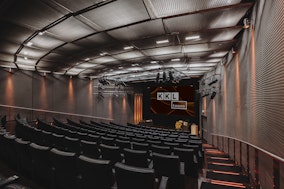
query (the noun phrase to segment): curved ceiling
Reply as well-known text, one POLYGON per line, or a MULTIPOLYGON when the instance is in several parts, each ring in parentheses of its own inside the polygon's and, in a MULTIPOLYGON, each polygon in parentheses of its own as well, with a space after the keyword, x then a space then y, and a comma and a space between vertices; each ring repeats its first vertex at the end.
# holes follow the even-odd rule
POLYGON ((171 71, 175 77, 185 78, 198 77, 209 71, 226 56, 238 40, 239 35, 243 29, 242 20, 247 16, 249 9, 253 6, 253 1, 231 0, 181 0, 177 1, 171 0, 71 0, 5 0, 0 3, 0 67, 30 70, 48 73, 54 73, 94 78, 107 77, 124 81, 144 81, 155 79, 158 72, 166 72, 171 71))

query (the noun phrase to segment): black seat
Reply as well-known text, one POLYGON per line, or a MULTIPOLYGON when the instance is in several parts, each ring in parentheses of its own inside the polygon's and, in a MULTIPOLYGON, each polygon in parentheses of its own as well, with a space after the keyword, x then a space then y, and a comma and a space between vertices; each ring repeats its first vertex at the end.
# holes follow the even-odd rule
POLYGON ((57 149, 63 150, 65 149, 64 142, 64 135, 61 135, 59 134, 54 133, 50 136, 52 136, 52 146, 50 147, 53 147, 57 149))
POLYGON ((125 164, 132 166, 140 167, 144 167, 147 168, 149 164, 148 156, 148 152, 146 151, 137 150, 127 149, 129 148, 125 148, 123 149, 125 164))
POLYGON ((131 144, 129 140, 127 140, 115 139, 115 142, 116 146, 119 146, 121 150, 125 148, 131 148, 131 144))
POLYGON ((90 158, 82 155, 78 157, 77 164, 78 171, 81 176, 80 183, 80 188, 83 189, 91 189, 95 188, 104 189, 108 189, 112 187, 114 183, 114 176, 112 172, 112 167, 109 160, 102 160, 90 158))
POLYGON ((92 141, 81 140, 81 154, 85 156, 87 156, 93 158, 98 158, 100 157, 100 153, 97 143, 92 141))
POLYGON ((101 139, 101 144, 110 145, 114 146, 115 145, 114 140, 114 138, 102 136, 101 139))
POLYGON ((150 147, 151 146, 147 143, 133 142, 132 143, 132 148, 135 150, 140 150, 149 151, 150 147))
POLYGON ((183 148, 179 148, 175 147, 173 151, 174 151, 174 155, 175 155, 179 156, 180 160, 180 161, 184 163, 184 169, 185 175, 190 176, 194 178, 197 178, 198 176, 198 167, 197 162, 194 161, 194 151, 193 149, 183 148))
POLYGON ((181 145, 179 143, 171 142, 164 142, 163 145, 165 146, 169 146, 173 152, 173 148, 175 147, 179 147, 181 145))
POLYGON ((115 175, 117 183, 117 189, 156 189, 155 174, 153 169, 147 168, 140 168, 127 165, 120 163, 116 163, 115 166, 115 175))
POLYGON ((38 183, 40 183, 45 186, 50 187, 51 179, 51 165, 49 159, 49 149, 51 149, 47 146, 43 146, 33 143, 30 144, 31 150, 30 148, 31 151, 33 166, 32 165, 33 171, 33 176, 34 180, 38 183))
POLYGON ((52 186, 55 188, 74 188, 74 189, 78 188, 77 171, 75 167, 74 169, 75 161, 75 153, 68 152, 62 151, 54 148, 50 150, 50 158, 52 165, 52 186))
POLYGON ((75 154, 79 154, 80 152, 80 145, 79 140, 80 139, 76 138, 67 137, 65 135, 64 139, 64 143, 65 151, 77 153, 75 154))
POLYGON ((182 184, 181 176, 180 171, 180 161, 178 156, 168 155, 153 153, 152 156, 153 163, 153 167, 158 178, 160 179, 161 181, 163 176, 168 178, 168 188, 171 189, 177 189, 181 188, 182 184))
POLYGON ((151 145, 160 145, 163 143, 161 141, 157 140, 147 140, 146 142, 150 144, 151 145))
POLYGON ((15 138, 16 152, 18 152, 14 155, 16 156, 18 161, 17 162, 17 170, 22 173, 31 178, 32 176, 32 158, 29 143, 30 145, 30 141, 25 141, 19 138, 17 138, 16 140, 15 138))
POLYGON ((88 134, 85 139, 87 141, 92 141, 93 142, 100 143, 100 136, 99 135, 89 134, 88 134))
POLYGON ((9 164, 12 168, 16 168, 17 166, 17 157, 14 155, 16 154, 15 141, 16 137, 14 135, 6 134, 3 137, 3 145, 4 149, 0 149, 4 151, 3 156, 5 162, 9 164))
POLYGON ((170 155, 172 151, 170 147, 166 146, 155 145, 151 145, 151 149, 152 153, 158 153, 168 155, 170 155))
POLYGON ((110 160, 112 164, 116 163, 117 162, 121 162, 122 160, 122 158, 120 152, 120 148, 116 146, 111 146, 103 144, 100 144, 99 147, 101 151, 102 157, 102 159, 106 160, 110 160))

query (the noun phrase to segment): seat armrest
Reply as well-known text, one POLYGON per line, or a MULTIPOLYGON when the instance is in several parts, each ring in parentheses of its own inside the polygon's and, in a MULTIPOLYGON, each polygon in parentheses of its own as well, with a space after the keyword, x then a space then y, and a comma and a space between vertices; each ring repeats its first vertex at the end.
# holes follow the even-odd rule
POLYGON ((0 189, 1 189, 8 185, 9 184, 11 184, 17 181, 19 178, 17 175, 13 175, 13 176, 7 178, 0 181, 0 189))
POLYGON ((169 177, 162 176, 158 189, 166 189, 167 188, 168 178, 169 177))

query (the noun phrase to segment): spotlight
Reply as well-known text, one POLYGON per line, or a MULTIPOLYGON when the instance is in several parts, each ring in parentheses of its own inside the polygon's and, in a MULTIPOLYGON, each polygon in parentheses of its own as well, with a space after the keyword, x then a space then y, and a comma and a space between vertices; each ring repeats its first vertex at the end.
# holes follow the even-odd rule
POLYGON ((166 82, 166 72, 163 72, 163 82, 166 82))
POLYGON ((216 92, 214 91, 213 91, 210 98, 212 99, 216 96, 216 92))
POLYGON ((245 18, 243 21, 243 27, 244 29, 248 29, 250 26, 250 22, 248 18, 245 18))
POLYGON ((156 83, 159 83, 160 75, 160 73, 158 71, 156 78, 156 83))

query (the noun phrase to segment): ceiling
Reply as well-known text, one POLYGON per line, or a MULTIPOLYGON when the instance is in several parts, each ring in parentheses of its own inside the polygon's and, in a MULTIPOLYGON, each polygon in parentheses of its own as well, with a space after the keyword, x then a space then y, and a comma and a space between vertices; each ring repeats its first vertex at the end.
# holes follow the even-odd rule
POLYGON ((9 0, 1 0, 0 5, 0 67, 4 68, 36 71, 47 74, 62 74, 83 77, 98 78, 105 77, 126 82, 135 82, 155 80, 158 73, 171 72, 174 77, 185 79, 192 77, 199 77, 211 70, 224 59, 237 42, 243 30, 243 19, 249 16, 249 11, 254 1, 234 0, 135 0, 9 0))

